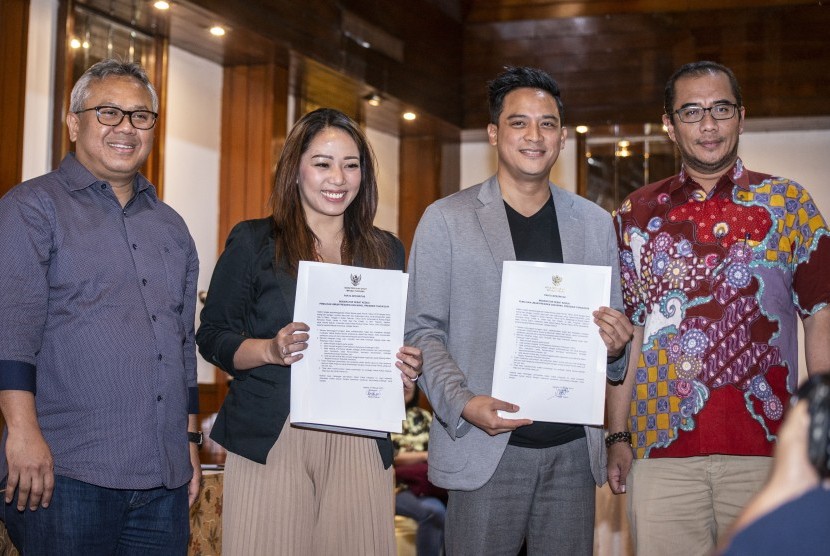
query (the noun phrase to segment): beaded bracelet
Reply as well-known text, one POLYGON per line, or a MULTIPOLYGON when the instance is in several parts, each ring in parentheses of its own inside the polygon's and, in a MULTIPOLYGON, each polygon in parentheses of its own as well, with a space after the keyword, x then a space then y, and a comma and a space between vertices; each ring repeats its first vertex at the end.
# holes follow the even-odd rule
POLYGON ((605 443, 607 448, 613 444, 621 442, 627 442, 630 446, 632 437, 631 433, 626 431, 623 431, 610 434, 605 438, 605 443))

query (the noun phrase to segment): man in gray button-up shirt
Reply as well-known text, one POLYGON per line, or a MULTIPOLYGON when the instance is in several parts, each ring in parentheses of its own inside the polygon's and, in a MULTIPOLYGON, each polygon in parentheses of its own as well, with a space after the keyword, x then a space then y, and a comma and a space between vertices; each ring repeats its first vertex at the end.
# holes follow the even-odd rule
POLYGON ((159 98, 139 65, 108 60, 89 68, 74 87, 67 122, 76 153, 66 155, 58 170, 16 186, 0 202, 0 406, 7 423, 0 460, 7 483, 3 518, 20 553, 110 554, 126 550, 185 554, 189 534, 188 507, 198 493, 200 474, 197 447, 188 442, 188 431, 195 432, 198 410, 194 340, 194 320, 198 261, 194 244, 182 217, 158 199, 155 189, 138 171, 151 151, 159 98))

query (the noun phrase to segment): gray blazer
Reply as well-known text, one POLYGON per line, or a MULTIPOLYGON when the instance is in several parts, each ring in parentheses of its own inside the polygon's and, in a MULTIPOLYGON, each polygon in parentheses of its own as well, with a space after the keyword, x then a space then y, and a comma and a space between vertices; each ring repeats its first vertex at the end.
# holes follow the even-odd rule
MULTIPOLYGON (((491 394, 498 318, 502 263, 516 258, 498 179, 494 176, 485 182, 437 201, 427 208, 417 228, 409 262, 409 292, 406 322, 406 342, 422 349, 424 360, 422 386, 435 412, 429 444, 429 478, 435 485, 454 490, 474 490, 484 485, 492 476, 508 442, 509 434, 490 435, 461 418, 462 409, 473 396, 491 394)), ((612 307, 622 309, 616 237, 610 215, 597 205, 550 183, 561 238, 564 263, 612 266, 612 307)), ((602 428, 585 427, 593 477, 599 486, 606 478, 606 460, 602 428)), ((608 379, 620 380, 624 374, 627 356, 608 366, 608 379)))

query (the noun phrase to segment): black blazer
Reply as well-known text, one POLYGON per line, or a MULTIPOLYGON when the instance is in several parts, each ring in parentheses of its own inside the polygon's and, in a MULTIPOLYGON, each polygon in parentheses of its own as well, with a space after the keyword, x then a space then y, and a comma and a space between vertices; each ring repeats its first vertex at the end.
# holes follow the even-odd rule
MULTIPOLYGON (((275 268, 275 232, 272 218, 243 221, 233 228, 213 273, 196 340, 202 356, 234 377, 211 431, 210 437, 229 451, 261 464, 265 464, 268 453, 276 441, 289 413, 290 405, 290 366, 265 365, 246 371, 237 371, 233 365, 233 355, 246 338, 269 339, 274 337, 280 329, 293 320, 296 279, 283 268, 275 268)), ((393 255, 390 268, 403 270, 405 257, 402 242, 388 233, 393 255)), ((378 438, 378 446, 385 468, 390 467, 393 458, 391 441, 378 438)))

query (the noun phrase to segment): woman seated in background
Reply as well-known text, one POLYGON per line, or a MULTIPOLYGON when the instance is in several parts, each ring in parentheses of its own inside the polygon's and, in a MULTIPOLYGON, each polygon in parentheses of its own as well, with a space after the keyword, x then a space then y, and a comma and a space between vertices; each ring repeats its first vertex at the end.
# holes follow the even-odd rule
POLYGON ((791 554, 801 556, 814 556, 830 554, 830 374, 819 374, 811 377, 798 391, 796 404, 789 410, 779 431, 771 474, 762 490, 748 503, 733 526, 733 536, 720 553, 724 556, 757 556, 791 554))
POLYGON ((427 462, 429 433, 432 417, 429 412, 418 406, 419 391, 416 387, 404 392, 407 411, 402 434, 391 434, 396 454, 394 460, 397 492, 395 500, 395 514, 412 518, 418 522, 416 537, 417 556, 438 556, 443 546, 444 524, 446 509, 446 491, 429 483, 427 476, 428 466, 427 462))
MULTIPOLYGON (((291 427, 288 417, 290 400, 290 365, 302 358, 311 332, 306 324, 292 321, 298 264, 302 260, 399 270, 404 268, 404 251, 399 239, 373 226, 378 200, 374 155, 358 124, 339 111, 321 108, 302 117, 289 133, 278 163, 270 205, 271 217, 242 222, 233 228, 213 274, 196 339, 202 355, 234 377, 210 436, 228 451, 225 469, 223 511, 223 551, 225 555, 368 555, 391 555, 395 553, 392 464, 392 444, 388 438, 379 439, 291 427)), ((421 368, 420 350, 403 346, 397 355, 405 390, 413 390, 421 368)))

